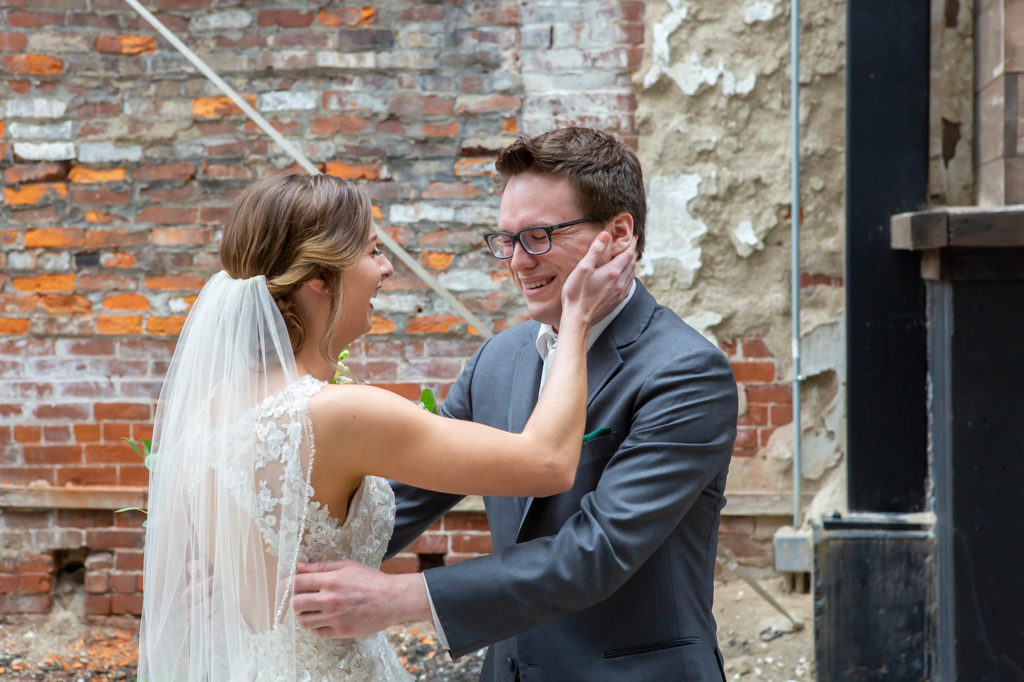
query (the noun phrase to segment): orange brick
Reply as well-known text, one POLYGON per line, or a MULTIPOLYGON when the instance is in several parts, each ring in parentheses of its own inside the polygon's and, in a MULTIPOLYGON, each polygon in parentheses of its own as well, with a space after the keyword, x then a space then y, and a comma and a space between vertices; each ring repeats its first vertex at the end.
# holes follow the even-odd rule
POLYGON ((156 335, 175 335, 179 334, 186 318, 185 316, 170 316, 166 317, 148 317, 146 324, 146 329, 148 333, 156 335))
MULTIPOLYGON (((225 96, 214 96, 216 97, 197 98, 192 101, 192 112, 194 117, 201 118, 209 118, 242 113, 241 109, 229 98, 225 96)), ((244 98, 247 103, 254 106, 256 101, 255 95, 245 95, 244 98)))
POLYGON ((74 291, 75 287, 75 274, 46 274, 29 277, 16 277, 12 279, 13 286, 16 290, 23 291, 74 291))
POLYGON ((23 53, 19 54, 4 55, 1 61, 8 72, 17 74, 48 75, 63 73, 63 60, 52 56, 23 53))
POLYGON ((94 224, 109 223, 113 218, 113 216, 106 214, 94 209, 87 212, 84 217, 87 221, 94 224))
POLYGON ((449 253, 425 251, 421 253, 421 261, 424 266, 430 268, 437 270, 446 270, 450 265, 453 259, 453 254, 449 253))
POLYGON ((502 119, 501 128, 503 132, 510 134, 516 134, 519 132, 518 119, 514 116, 509 116, 502 119))
POLYGON ((96 330, 98 334, 109 334, 113 335, 122 334, 142 334, 142 316, 130 316, 100 315, 97 319, 97 323, 96 330))
POLYGON ((384 215, 382 209, 377 205, 372 205, 372 215, 375 220, 384 220, 384 215))
POLYGON ((24 236, 24 247, 29 248, 66 247, 84 246, 85 242, 85 231, 75 228, 41 228, 27 231, 24 236))
POLYGON ((107 310, 138 311, 148 310, 150 306, 149 301, 146 297, 138 294, 125 293, 104 297, 103 306, 107 310))
POLYGON ((30 321, 24 318, 14 318, 0 317, 0 334, 5 335, 19 335, 28 333, 30 321))
POLYGON ((336 116, 319 117, 314 120, 311 126, 312 132, 319 134, 355 134, 368 132, 374 127, 370 120, 356 116, 344 115, 336 116))
POLYGON ((374 22, 375 16, 375 9, 371 7, 364 7, 360 8, 350 7, 329 10, 325 8, 321 8, 317 16, 317 22, 325 26, 337 27, 341 26, 356 27, 369 25, 374 22))
POLYGON ((47 183, 41 184, 26 185, 19 189, 6 187, 4 191, 4 202, 9 205, 16 206, 22 206, 34 204, 38 202, 51 190, 55 192, 62 198, 67 198, 67 188, 65 184, 61 183, 47 183))
POLYGON ((95 49, 99 52, 133 55, 152 53, 157 49, 155 36, 118 35, 106 34, 98 37, 95 44, 95 49))
POLYGON ((0 312, 7 313, 29 313, 35 310, 38 305, 38 296, 32 295, 0 294, 0 312))
POLYGON ((183 274, 159 276, 147 278, 145 282, 146 287, 157 290, 178 290, 182 289, 193 290, 197 290, 201 288, 204 283, 204 279, 200 276, 195 274, 183 273, 183 274))
POLYGON ((422 194, 423 198, 432 199, 465 198, 474 198, 481 195, 480 189, 471 183, 453 183, 433 182, 422 194))
POLYGON ((351 164, 340 161, 333 161, 326 164, 326 174, 350 180, 357 179, 380 179, 380 166, 378 163, 364 164, 351 164))
POLYGON ((378 316, 373 316, 371 320, 371 328, 367 334, 390 334, 394 332, 395 328, 395 324, 393 320, 378 316))
POLYGON ((454 166, 454 172, 456 176, 486 176, 493 175, 494 169, 494 158, 490 157, 468 157, 457 160, 454 166))
POLYGON ((37 426, 23 425, 15 425, 13 431, 14 442, 23 443, 38 443, 41 439, 41 427, 37 426))
POLYGON ((101 425, 85 423, 87 424, 77 424, 73 425, 73 432, 76 441, 82 443, 99 441, 101 437, 101 425))
POLYGON ((770 361, 732 361, 732 366, 736 382, 746 383, 749 382, 772 382, 775 378, 775 370, 774 363, 770 361))
POLYGON ((69 180, 74 183, 98 183, 122 181, 126 179, 127 175, 125 168, 102 169, 92 169, 81 166, 74 166, 69 173, 69 180))
POLYGON ((450 331, 453 326, 462 322, 461 318, 448 315, 443 315, 439 316, 427 316, 410 318, 407 323, 406 333, 446 333, 450 331))
POLYGON ((41 307, 50 312, 77 313, 86 313, 91 311, 92 305, 90 301, 86 297, 79 295, 73 295, 48 294, 40 296, 40 303, 41 307))

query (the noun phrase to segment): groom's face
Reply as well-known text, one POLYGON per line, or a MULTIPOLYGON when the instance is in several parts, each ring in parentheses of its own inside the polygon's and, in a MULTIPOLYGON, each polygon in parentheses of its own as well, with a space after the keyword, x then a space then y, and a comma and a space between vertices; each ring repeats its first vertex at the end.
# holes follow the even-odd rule
MULTIPOLYGON (((530 255, 517 243, 514 247, 513 256, 505 261, 515 284, 526 300, 529 313, 533 319, 557 328, 562 311, 561 292, 566 279, 585 254, 601 228, 600 222, 588 222, 557 229, 550 234, 551 248, 546 254, 530 255)), ((499 231, 517 234, 527 228, 555 225, 585 217, 577 205, 575 192, 565 177, 527 172, 516 175, 509 180, 502 194, 499 218, 499 231)))

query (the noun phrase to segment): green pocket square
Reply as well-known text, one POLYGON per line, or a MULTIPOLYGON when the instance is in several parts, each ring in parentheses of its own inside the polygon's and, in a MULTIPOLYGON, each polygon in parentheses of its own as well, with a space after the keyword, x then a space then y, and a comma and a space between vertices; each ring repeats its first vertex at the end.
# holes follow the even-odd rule
POLYGON ((610 427, 601 427, 593 431, 584 435, 582 441, 585 443, 592 440, 596 439, 607 434, 611 433, 610 427))

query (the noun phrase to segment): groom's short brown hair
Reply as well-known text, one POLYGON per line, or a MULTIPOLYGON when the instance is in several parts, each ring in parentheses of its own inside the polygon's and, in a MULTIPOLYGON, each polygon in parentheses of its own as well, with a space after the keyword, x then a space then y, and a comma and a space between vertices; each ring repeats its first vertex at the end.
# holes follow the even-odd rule
POLYGON ((532 136, 521 136, 514 142, 500 151, 495 162, 497 173, 495 181, 498 193, 502 193, 508 181, 517 173, 532 172, 566 177, 576 194, 580 210, 599 221, 606 221, 623 212, 628 212, 633 217, 633 231, 637 238, 636 251, 638 259, 642 256, 645 240, 646 199, 640 163, 634 151, 629 147, 608 134, 598 130, 580 127, 567 127, 532 136))

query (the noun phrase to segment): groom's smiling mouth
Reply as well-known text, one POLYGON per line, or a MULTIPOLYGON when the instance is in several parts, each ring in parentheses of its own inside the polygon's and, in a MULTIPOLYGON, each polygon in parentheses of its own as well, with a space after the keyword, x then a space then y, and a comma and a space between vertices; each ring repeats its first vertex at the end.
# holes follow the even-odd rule
POLYGON ((554 281, 554 277, 529 281, 520 280, 523 288, 526 291, 535 291, 541 289, 554 281))

